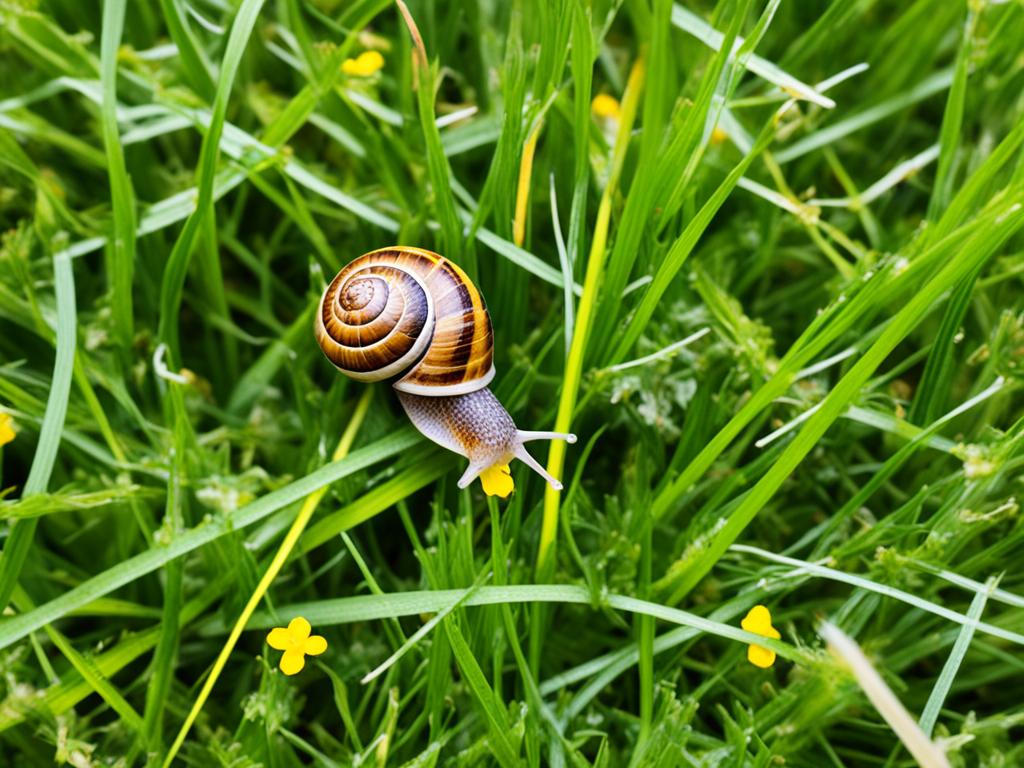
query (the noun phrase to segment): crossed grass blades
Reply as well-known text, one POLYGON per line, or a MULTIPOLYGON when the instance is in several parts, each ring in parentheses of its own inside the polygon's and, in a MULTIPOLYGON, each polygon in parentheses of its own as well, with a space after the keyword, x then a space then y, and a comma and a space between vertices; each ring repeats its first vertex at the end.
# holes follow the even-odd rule
POLYGON ((557 765, 911 766, 898 718, 881 713, 816 633, 822 620, 853 638, 916 724, 916 751, 963 766, 1024 763, 1024 585, 1021 513, 1024 225, 1024 9, 1018 2, 860 2, 410 2, 405 10, 387 1, 50 2, 0 4, 0 509, 3 514, 0 747, 4 765, 557 765), (548 460, 567 488, 559 495, 528 479, 505 501, 454 489, 456 461, 410 431, 385 385, 367 390, 332 373, 312 342, 311 314, 324 280, 352 256, 395 241, 434 248, 459 262, 482 287, 497 331, 498 394, 521 420, 578 432, 581 444, 548 460), (283 676, 266 634, 301 614, 329 646, 294 677, 283 676), (766 670, 746 661, 754 637, 739 626, 755 605, 766 605, 781 639, 761 638, 766 670))

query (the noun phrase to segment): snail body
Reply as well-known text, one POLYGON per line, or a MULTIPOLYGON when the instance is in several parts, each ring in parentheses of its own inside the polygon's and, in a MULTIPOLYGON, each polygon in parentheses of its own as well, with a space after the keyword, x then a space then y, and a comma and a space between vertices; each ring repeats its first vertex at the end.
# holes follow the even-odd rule
POLYGON ((399 246, 372 251, 352 261, 339 272, 324 291, 315 322, 315 336, 325 355, 342 373, 360 381, 379 381, 399 377, 393 384, 401 404, 414 426, 428 439, 469 459, 469 465, 457 484, 463 489, 482 473, 518 458, 540 474, 556 490, 562 486, 527 452, 524 443, 538 439, 563 439, 575 443, 574 434, 519 431, 511 417, 487 386, 494 377, 492 327, 483 297, 465 273, 455 264, 435 253, 417 248, 399 246))

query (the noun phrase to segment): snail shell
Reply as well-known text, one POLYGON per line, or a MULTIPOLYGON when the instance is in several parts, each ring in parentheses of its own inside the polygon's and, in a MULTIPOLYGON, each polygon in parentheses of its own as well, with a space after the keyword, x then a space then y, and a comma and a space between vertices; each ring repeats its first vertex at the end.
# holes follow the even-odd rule
POLYGON ((469 459, 470 464, 458 484, 463 488, 488 468, 504 465, 516 457, 535 470, 556 489, 562 488, 526 451, 524 442, 540 439, 563 439, 575 443, 574 434, 521 431, 487 386, 494 376, 492 326, 482 295, 458 265, 433 252, 413 247, 398 246, 374 251, 353 260, 338 273, 324 291, 315 323, 315 336, 326 357, 344 374, 359 381, 379 381, 400 376, 393 384, 402 405, 416 428, 432 441, 469 459))
POLYGON ((315 335, 326 356, 345 374, 360 381, 381 381, 407 371, 393 386, 401 392, 432 397, 465 394, 486 387, 494 377, 492 328, 486 305, 477 288, 459 267, 438 254, 417 248, 397 247, 378 250, 357 258, 341 270, 325 290, 316 321, 315 335))

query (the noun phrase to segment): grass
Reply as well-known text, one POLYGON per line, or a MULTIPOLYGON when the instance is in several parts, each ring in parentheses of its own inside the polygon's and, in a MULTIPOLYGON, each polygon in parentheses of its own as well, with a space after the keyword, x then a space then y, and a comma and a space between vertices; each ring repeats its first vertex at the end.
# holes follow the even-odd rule
POLYGON ((386 766, 807 766, 1012 765, 1024 762, 1024 581, 1022 365, 1024 358, 1024 11, 1019 3, 873 0, 813 4, 755 0, 582 0, 446 3, 406 0, 102 3, 43 0, 0 6, 0 404, 18 434, 0 449, 0 603, 0 761, 5 765, 386 766), (515 466, 516 491, 507 502, 455 488, 459 459, 428 444, 409 425, 385 383, 368 387, 340 377, 315 347, 311 318, 324 283, 351 257, 395 242, 437 249, 465 267, 486 297, 497 337, 495 392, 523 428, 573 430, 581 442, 551 447, 547 467, 566 484, 559 494, 515 466), (301 614, 330 645, 296 677, 282 676, 265 634, 301 614), (739 627, 752 605, 768 605, 781 640, 759 639, 739 627), (384 69, 367 77, 343 73, 342 62, 372 47, 384 56, 384 69), (754 640, 779 655, 764 671, 745 658, 754 640), (617 116, 591 114, 596 94, 618 98, 617 116))

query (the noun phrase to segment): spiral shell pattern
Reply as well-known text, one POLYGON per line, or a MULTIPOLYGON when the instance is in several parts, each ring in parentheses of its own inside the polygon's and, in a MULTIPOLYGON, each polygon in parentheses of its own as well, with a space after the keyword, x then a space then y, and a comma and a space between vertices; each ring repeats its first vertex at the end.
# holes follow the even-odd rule
POLYGON ((393 387, 401 391, 426 396, 447 396, 469 393, 485 387, 494 376, 492 328, 483 297, 461 269, 437 253, 410 247, 392 247, 371 252, 352 261, 336 275, 322 296, 315 327, 317 340, 328 359, 346 375, 362 381, 380 381, 408 371, 393 387))

